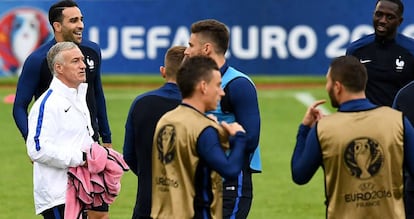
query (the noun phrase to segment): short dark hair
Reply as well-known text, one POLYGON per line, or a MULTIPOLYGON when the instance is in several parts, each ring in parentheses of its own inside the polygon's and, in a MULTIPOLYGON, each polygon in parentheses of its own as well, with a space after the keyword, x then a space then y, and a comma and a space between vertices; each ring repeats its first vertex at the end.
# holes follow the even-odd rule
POLYGON ((53 28, 53 22, 57 22, 61 23, 63 20, 63 16, 62 12, 65 8, 70 7, 78 7, 77 3, 75 1, 71 0, 61 0, 52 5, 49 9, 48 15, 50 26, 51 24, 53 28))
POLYGON ((225 24, 213 19, 205 19, 207 20, 203 20, 193 23, 191 27, 191 32, 194 33, 198 33, 202 35, 205 39, 209 40, 213 43, 215 44, 216 51, 214 52, 225 54, 228 48, 229 44, 229 31, 225 24))
POLYGON ((387 1, 392 2, 398 5, 399 10, 398 11, 399 15, 402 16, 404 12, 404 6, 401 0, 377 0, 376 5, 381 1, 387 1))
POLYGON ((213 76, 212 72, 215 70, 219 71, 219 68, 216 62, 211 58, 207 56, 196 56, 185 59, 177 74, 177 83, 181 92, 182 98, 187 98, 192 96, 195 90, 197 83, 203 80, 210 82, 213 76))
POLYGON ((330 76, 332 81, 337 81, 341 83, 348 91, 353 92, 360 92, 365 90, 366 85, 368 76, 367 75, 367 71, 364 65, 360 63, 360 62, 356 57, 348 55, 349 56, 341 56, 334 59, 333 60, 330 65, 330 76))

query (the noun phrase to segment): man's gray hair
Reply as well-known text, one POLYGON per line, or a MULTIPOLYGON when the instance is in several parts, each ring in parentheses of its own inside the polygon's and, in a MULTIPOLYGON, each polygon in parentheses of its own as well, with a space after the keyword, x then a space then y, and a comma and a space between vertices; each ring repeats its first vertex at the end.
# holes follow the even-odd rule
POLYGON ((47 54, 47 60, 48 66, 52 74, 55 75, 56 73, 54 69, 55 64, 58 63, 63 63, 63 58, 61 52, 67 50, 73 49, 79 47, 75 44, 76 43, 64 41, 66 42, 59 42, 52 46, 49 50, 47 54))

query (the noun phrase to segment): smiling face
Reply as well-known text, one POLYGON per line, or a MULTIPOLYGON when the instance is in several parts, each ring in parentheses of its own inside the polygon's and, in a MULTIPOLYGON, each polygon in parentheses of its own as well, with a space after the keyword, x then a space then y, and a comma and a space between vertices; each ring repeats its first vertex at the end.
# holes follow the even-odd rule
POLYGON ((373 25, 375 30, 375 34, 378 36, 383 37, 387 39, 391 39, 395 37, 398 27, 402 23, 403 19, 399 9, 399 6, 395 3, 388 1, 383 0, 378 2, 375 9, 373 17, 373 25))
POLYGON ((55 33, 58 41, 69 41, 74 42, 78 44, 80 44, 82 40, 82 33, 84 28, 83 17, 81 12, 79 8, 77 7, 67 7, 69 8, 65 8, 62 12, 63 18, 62 23, 56 22, 54 22, 54 26, 56 31, 55 33))
POLYGON ((63 83, 69 87, 73 88, 77 88, 80 84, 86 81, 86 74, 85 70, 86 66, 84 62, 84 57, 81 52, 79 48, 75 48, 67 50, 61 52, 61 58, 55 64, 54 68, 57 76, 63 83))

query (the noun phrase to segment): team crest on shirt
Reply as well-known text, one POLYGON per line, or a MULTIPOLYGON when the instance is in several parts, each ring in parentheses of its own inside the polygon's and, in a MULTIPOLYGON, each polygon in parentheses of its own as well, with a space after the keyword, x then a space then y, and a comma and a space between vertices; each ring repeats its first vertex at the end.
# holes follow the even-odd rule
POLYGON ((396 64, 395 68, 397 72, 402 72, 404 68, 405 63, 403 59, 402 59, 400 55, 395 61, 395 66, 396 64))
POLYGON ((157 143, 158 159, 162 162, 160 163, 166 164, 170 163, 175 157, 176 138, 176 134, 175 127, 171 125, 166 125, 162 127, 158 133, 156 143, 157 143))
POLYGON ((87 56, 85 60, 86 63, 89 69, 91 70, 95 69, 95 61, 88 56, 87 56))
POLYGON ((368 138, 359 138, 351 141, 348 145, 345 150, 344 157, 345 163, 347 168, 351 174, 353 176, 360 179, 368 179, 376 175, 379 171, 382 166, 384 159, 382 150, 379 144, 375 140, 368 138))

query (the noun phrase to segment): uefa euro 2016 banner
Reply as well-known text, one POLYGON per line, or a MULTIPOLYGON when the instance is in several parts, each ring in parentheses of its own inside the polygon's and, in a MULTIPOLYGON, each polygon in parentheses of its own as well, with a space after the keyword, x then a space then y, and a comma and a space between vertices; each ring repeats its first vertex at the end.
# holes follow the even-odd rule
MULTIPOLYGON (((227 57, 230 64, 248 74, 277 74, 324 75, 331 59, 344 54, 349 43, 366 34, 373 33, 372 18, 376 0, 348 0, 344 1, 324 0, 305 1, 299 0, 211 0, 205 1, 197 0, 77 0, 85 19, 84 37, 99 44, 102 50, 102 73, 158 73, 159 66, 163 64, 164 55, 167 49, 174 45, 188 45, 191 24, 198 20, 212 18, 223 22, 229 27, 231 39, 227 57)), ((0 75, 19 75, 23 61, 33 50, 53 36, 47 17, 48 8, 56 1, 17 0, 15 1, 2 1, 0 5, 0 75)), ((414 1, 405 0, 404 21, 399 30, 405 34, 414 37, 414 1)))

